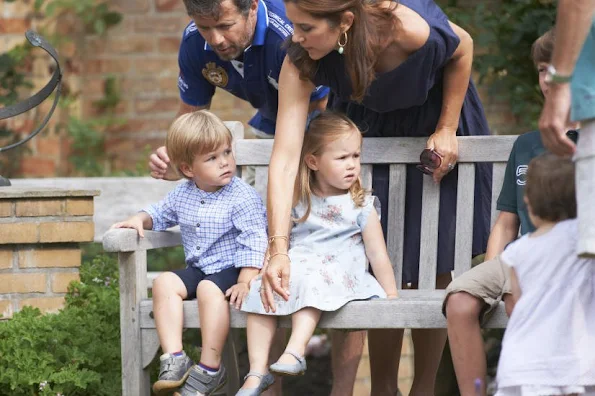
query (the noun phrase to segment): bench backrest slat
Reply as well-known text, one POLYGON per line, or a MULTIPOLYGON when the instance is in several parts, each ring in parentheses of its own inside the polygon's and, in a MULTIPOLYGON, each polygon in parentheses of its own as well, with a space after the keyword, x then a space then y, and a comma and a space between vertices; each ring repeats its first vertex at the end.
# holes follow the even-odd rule
POLYGON ((463 163, 458 166, 457 206, 456 211, 457 215, 456 222, 455 251, 455 276, 459 275, 471 268, 473 231, 474 203, 475 175, 475 165, 471 163, 463 163))
POLYGON ((387 224, 387 244, 389 256, 394 269, 395 278, 397 281, 397 288, 401 290, 402 284, 400 281, 402 277, 403 248, 404 232, 405 204, 405 191, 406 171, 407 165, 403 164, 393 164, 389 166, 389 191, 388 214, 382 215, 388 215, 387 224))
POLYGON ((431 177, 423 177, 422 202, 421 224, 420 245, 419 280, 419 289, 431 290, 435 288, 437 261, 438 233, 439 204, 440 190, 440 185, 435 183, 431 177))
MULTIPOLYGON (((496 217, 496 200, 500 191, 509 154, 516 136, 488 136, 486 137, 460 137, 459 142, 457 210, 455 245, 455 276, 459 275, 470 268, 472 251, 475 177, 475 162, 492 162, 493 166, 492 209, 491 215, 492 225, 496 217)), ((406 164, 418 164, 419 154, 425 146, 427 140, 423 138, 365 138, 362 153, 362 168, 361 175, 363 187, 371 189, 372 164, 389 164, 389 211, 380 215, 388 217, 387 247, 393 265, 398 287, 401 288, 404 232, 406 164)), ((435 290, 437 260, 439 204, 440 189, 429 176, 424 178, 422 205, 419 289, 435 290)), ((236 158, 238 166, 256 165, 256 188, 265 201, 266 197, 268 163, 271 155, 273 140, 250 140, 236 141, 236 158)))

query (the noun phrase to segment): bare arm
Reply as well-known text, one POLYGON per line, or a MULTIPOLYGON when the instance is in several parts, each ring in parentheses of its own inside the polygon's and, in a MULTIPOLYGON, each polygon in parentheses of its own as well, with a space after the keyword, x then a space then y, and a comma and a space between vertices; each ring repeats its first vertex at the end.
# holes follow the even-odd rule
POLYGON ((434 178, 437 182, 449 172, 448 164, 455 164, 458 157, 458 143, 456 137, 461 111, 468 87, 471 73, 473 57, 473 40, 467 32, 450 21, 450 25, 455 33, 460 39, 460 43, 450 59, 444 69, 443 102, 440 116, 435 132, 428 141, 427 148, 433 148, 443 156, 442 165, 434 174, 434 178))
POLYGON ((485 258, 485 262, 492 259, 503 251, 507 244, 513 241, 517 238, 519 232, 520 222, 519 217, 514 213, 503 211, 501 211, 490 233, 485 258))
MULTIPOLYGON (((165 146, 160 146, 155 152, 150 155, 150 159, 149 166, 152 178, 168 180, 178 180, 181 178, 177 171, 170 166, 170 160, 167 154, 165 146)), ((210 109, 210 104, 206 106, 192 106, 180 101, 180 106, 176 118, 184 114, 204 109, 210 109)))
MULTIPOLYGON (((573 71, 590 28, 595 10, 595 0, 559 0, 555 31, 556 41, 552 57, 552 64, 561 75, 571 75, 573 71)), ((570 112, 571 101, 570 84, 551 84, 544 105, 539 122, 539 128, 541 132, 544 144, 550 151, 558 155, 572 155, 575 150, 575 145, 566 135, 566 126, 570 112)))
POLYGON ((522 293, 519 282, 518 277, 514 268, 510 268, 511 274, 511 287, 512 295, 513 309, 516 304, 520 298, 522 293))
POLYGON ((366 254, 373 270, 374 275, 386 293, 388 298, 397 297, 397 288, 394 273, 386 247, 380 221, 376 210, 372 209, 362 234, 366 254))
MULTIPOLYGON (((297 173, 309 106, 309 99, 314 87, 313 82, 301 80, 297 69, 286 56, 281 70, 279 82, 279 103, 275 136, 268 174, 267 209, 269 229, 269 236, 288 236, 287 231, 290 224, 290 214, 293 195, 294 183, 297 173)), ((273 296, 273 291, 277 293, 287 301, 289 297, 289 285, 290 265, 287 253, 288 245, 286 240, 276 238, 269 246, 270 259, 263 277, 263 303, 265 310, 276 309, 273 296)))

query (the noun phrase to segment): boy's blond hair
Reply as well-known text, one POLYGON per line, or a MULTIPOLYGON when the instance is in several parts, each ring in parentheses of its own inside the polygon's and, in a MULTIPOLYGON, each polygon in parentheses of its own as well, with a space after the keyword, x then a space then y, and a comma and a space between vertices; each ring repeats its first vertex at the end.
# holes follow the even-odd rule
POLYGON ((194 112, 184 114, 180 116, 173 122, 168 131, 166 141, 166 148, 169 158, 178 171, 182 163, 190 165, 193 163, 195 156, 214 151, 223 145, 231 145, 232 141, 232 137, 231 133, 222 120, 209 111, 203 110, 199 110, 194 112))

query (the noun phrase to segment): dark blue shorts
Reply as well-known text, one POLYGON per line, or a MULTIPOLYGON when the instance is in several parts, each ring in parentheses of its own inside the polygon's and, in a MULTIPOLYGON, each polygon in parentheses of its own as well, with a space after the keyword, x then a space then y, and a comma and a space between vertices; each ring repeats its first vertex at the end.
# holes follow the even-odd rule
POLYGON ((208 280, 216 284, 224 294, 229 288, 237 283, 240 270, 239 268, 232 267, 213 274, 207 275, 198 268, 190 266, 184 269, 172 271, 175 274, 183 281, 187 291, 187 300, 196 299, 196 291, 199 283, 204 280, 208 280))

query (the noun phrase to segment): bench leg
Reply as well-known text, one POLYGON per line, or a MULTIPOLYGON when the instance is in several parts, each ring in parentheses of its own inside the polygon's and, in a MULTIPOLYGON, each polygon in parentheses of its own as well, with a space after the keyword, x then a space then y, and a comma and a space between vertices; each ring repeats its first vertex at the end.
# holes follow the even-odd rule
POLYGON ((231 328, 229 333, 223 353, 222 359, 227 371, 228 378, 226 388, 226 395, 235 395, 242 385, 240 378, 238 360, 239 330, 231 328))
POLYGON ((140 303, 142 299, 147 298, 146 279, 146 251, 126 253, 119 253, 120 293, 120 310, 122 377, 122 396, 139 396, 150 395, 150 381, 149 372, 143 369, 140 321, 140 303))

